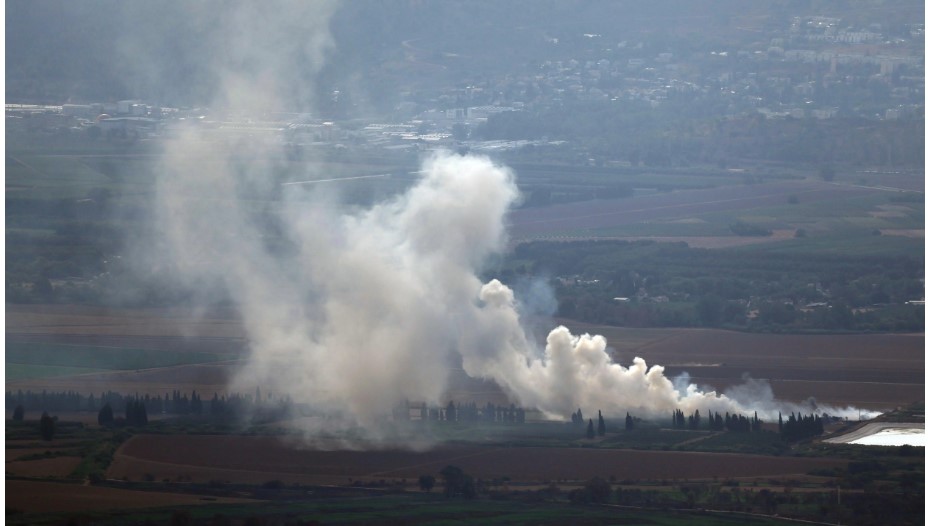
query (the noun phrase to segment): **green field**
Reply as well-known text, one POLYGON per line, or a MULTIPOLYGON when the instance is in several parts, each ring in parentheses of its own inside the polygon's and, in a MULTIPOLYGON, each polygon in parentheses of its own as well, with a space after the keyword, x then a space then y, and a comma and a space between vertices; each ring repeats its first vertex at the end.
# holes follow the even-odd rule
POLYGON ((12 363, 6 361, 5 366, 5 377, 7 381, 41 378, 46 378, 103 372, 112 370, 107 368, 80 367, 49 365, 12 363))
MULTIPOLYGON (((560 502, 546 502, 541 499, 528 499, 463 501, 459 499, 446 499, 438 495, 409 494, 373 496, 364 493, 348 498, 313 497, 311 490, 298 500, 275 500, 260 504, 186 507, 171 511, 159 510, 145 510, 90 514, 94 524, 109 525, 152 522, 164 525, 183 516, 194 521, 204 521, 218 517, 245 519, 252 517, 282 521, 288 525, 300 521, 323 520, 324 524, 347 525, 425 524, 433 525, 454 524, 511 525, 533 524, 548 525, 568 524, 575 525, 676 526, 695 524, 710 526, 759 525, 778 525, 793 524, 788 521, 736 513, 717 513, 678 511, 636 510, 614 506, 578 506, 560 502)), ((58 514, 17 516, 7 514, 7 523, 28 525, 59 524, 67 515, 58 514)))
POLYGON ((227 356, 208 353, 104 347, 38 343, 8 342, 6 346, 5 359, 7 381, 14 380, 90 373, 111 370, 132 370, 223 361, 227 356))
POLYGON ((805 255, 813 256, 883 257, 893 255, 919 257, 924 251, 924 239, 899 236, 879 236, 868 233, 858 233, 856 235, 819 237, 811 237, 790 239, 775 243, 765 243, 741 247, 733 247, 725 250, 741 253, 780 255, 792 255, 798 257, 805 255))
MULTIPOLYGON (((912 199, 913 194, 883 193, 851 198, 834 202, 803 203, 800 195, 797 204, 786 204, 769 207, 760 207, 747 210, 703 213, 686 218, 662 221, 650 221, 604 228, 578 229, 555 232, 550 235, 581 238, 598 237, 697 237, 736 236, 729 226, 739 221, 771 230, 787 230, 804 229, 808 237, 819 239, 842 238, 848 236, 873 235, 875 230, 919 230, 924 228, 924 201, 912 199)), ((923 244, 923 238, 915 238, 910 241, 923 244)))

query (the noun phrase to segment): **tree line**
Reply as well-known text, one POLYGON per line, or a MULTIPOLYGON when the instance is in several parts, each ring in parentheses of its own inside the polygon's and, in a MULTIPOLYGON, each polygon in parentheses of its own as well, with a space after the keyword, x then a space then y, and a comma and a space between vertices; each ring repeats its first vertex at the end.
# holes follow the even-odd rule
MULTIPOLYGON (((756 411, 752 418, 746 417, 744 415, 725 413, 724 418, 719 411, 714 413, 710 410, 708 412, 708 420, 705 424, 705 428, 714 431, 747 432, 757 432, 761 431, 764 422, 758 418, 756 411)), ((686 429, 695 430, 703 428, 703 421, 698 409, 688 417, 684 415, 683 411, 676 409, 672 415, 672 427, 676 429, 686 429)))
MULTIPOLYGON (((586 427, 585 438, 592 439, 597 436, 601 437, 605 436, 607 428, 606 421, 603 416, 601 410, 598 411, 597 423, 595 429, 592 417, 585 422, 582 409, 578 408, 579 409, 571 414, 571 424, 580 427, 586 422, 586 427)), ((635 420, 627 411, 624 422, 624 427, 626 431, 631 431, 635 425, 635 420)))
POLYGON ((467 422, 472 423, 480 422, 497 423, 515 423, 524 424, 526 410, 513 404, 508 406, 494 404, 490 402, 480 408, 475 402, 455 404, 453 400, 444 407, 433 406, 423 403, 419 405, 412 404, 408 401, 393 410, 393 420, 411 420, 414 414, 421 421, 467 422))
POLYGON ((215 417, 235 418, 250 416, 254 418, 271 420, 288 416, 294 407, 290 396, 274 397, 270 395, 262 398, 259 389, 254 395, 237 393, 219 394, 215 392, 211 399, 204 400, 195 390, 189 394, 174 389, 170 395, 126 395, 108 390, 95 397, 93 393, 86 395, 72 391, 58 392, 37 392, 17 390, 5 392, 5 404, 7 409, 13 409, 13 419, 23 421, 27 411, 62 412, 98 411, 98 420, 102 419, 108 423, 123 423, 127 425, 143 425, 148 422, 148 414, 185 415, 207 415, 215 417), (126 416, 121 419, 118 415, 119 411, 126 416))
POLYGON ((924 296, 924 257, 897 254, 848 256, 823 253, 784 253, 691 248, 684 243, 661 243, 646 241, 615 241, 534 242, 517 245, 511 259, 516 269, 504 268, 500 273, 560 276, 552 282, 558 302, 558 316, 586 322, 635 327, 675 326, 696 327, 716 327, 753 330, 852 331, 924 331, 924 306, 906 303, 924 296), (630 300, 616 303, 617 296, 630 300))
POLYGON ((824 433, 824 419, 818 415, 809 414, 804 416, 800 413, 798 415, 792 413, 784 423, 781 413, 778 418, 778 427, 780 434, 784 440, 791 441, 796 441, 820 435, 824 433))

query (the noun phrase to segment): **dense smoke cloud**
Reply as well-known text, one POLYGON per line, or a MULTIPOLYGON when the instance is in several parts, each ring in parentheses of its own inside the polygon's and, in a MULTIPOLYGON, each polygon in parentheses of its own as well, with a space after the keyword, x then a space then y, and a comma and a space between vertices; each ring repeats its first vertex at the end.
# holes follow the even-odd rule
POLYGON ((281 254, 268 248, 244 201, 236 197, 243 178, 263 178, 262 172, 228 162, 228 153, 192 140, 178 142, 167 159, 184 168, 167 172, 161 187, 163 223, 179 267, 206 280, 219 278, 241 311, 253 352, 234 388, 246 391, 260 385, 342 413, 362 423, 371 423, 405 400, 443 403, 449 368, 461 363, 469 376, 495 380, 515 402, 563 418, 578 407, 598 408, 611 415, 629 411, 641 415, 669 414, 672 410, 747 412, 756 410, 768 417, 787 407, 775 401, 766 383, 750 382, 726 395, 700 391, 695 385, 675 386, 659 366, 649 367, 638 357, 627 367, 612 361, 603 336, 575 336, 562 326, 551 331, 542 350, 525 334, 514 292, 496 279, 482 284, 476 274, 487 257, 502 250, 505 244, 504 215, 518 196, 512 172, 483 158, 437 153, 424 163, 421 180, 407 192, 366 209, 349 211, 322 202, 292 197, 284 199, 280 231, 294 249, 281 254))
MULTIPOLYGON (((248 137, 215 139, 191 126, 166 143, 155 200, 160 237, 151 258, 170 262, 179 280, 199 288, 224 291, 240 310, 252 352, 230 389, 247 392, 257 386, 347 417, 350 422, 372 425, 405 400, 438 404, 444 402, 450 369, 461 365, 469 376, 494 380, 514 402, 562 419, 578 407, 603 410, 606 414, 669 415, 672 410, 748 412, 756 409, 768 417, 787 407, 775 401, 767 386, 753 381, 727 395, 701 391, 693 384, 677 389, 660 366, 649 366, 638 357, 627 367, 612 361, 603 336, 575 336, 562 326, 551 331, 543 347, 526 335, 521 314, 548 308, 519 303, 510 288, 496 280, 484 284, 477 276, 487 259, 505 249, 505 214, 519 197, 512 172, 485 158, 436 153, 424 161, 421 179, 405 192, 362 209, 342 207, 312 185, 283 187, 272 175, 283 157, 281 143, 248 137)), ((294 80, 319 67, 331 43, 324 25, 331 9, 317 1, 265 10, 264 4, 232 4, 219 22, 228 40, 213 44, 224 51, 209 65, 222 87, 215 92, 215 104, 229 110, 256 114, 293 95, 294 80)), ((305 178, 330 178, 334 174, 314 173, 305 178)), ((542 293, 530 304, 550 302, 542 293)))

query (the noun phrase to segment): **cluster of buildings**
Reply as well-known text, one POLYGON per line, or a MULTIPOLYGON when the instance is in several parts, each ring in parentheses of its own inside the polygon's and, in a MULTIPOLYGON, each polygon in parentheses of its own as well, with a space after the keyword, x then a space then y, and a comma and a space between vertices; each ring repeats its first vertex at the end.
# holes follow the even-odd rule
POLYGON ((261 122, 239 117, 209 115, 206 111, 164 108, 137 100, 54 106, 6 105, 7 124, 42 130, 88 131, 109 138, 140 138, 170 133, 172 126, 191 120, 218 134, 270 135, 290 144, 324 143, 333 146, 348 144, 402 151, 464 145, 475 151, 500 151, 548 141, 476 141, 471 131, 501 112, 515 112, 574 101, 608 104, 634 103, 657 109, 672 99, 694 100, 694 106, 711 104, 722 112, 719 117, 758 113, 770 118, 804 118, 827 119, 844 116, 891 120, 924 115, 924 25, 912 24, 890 35, 877 24, 857 29, 835 18, 817 16, 785 18, 781 27, 764 29, 741 44, 733 42, 730 49, 672 51, 648 41, 615 41, 596 33, 583 34, 575 58, 565 58, 559 39, 546 39, 553 58, 540 57, 531 66, 446 87, 424 100, 421 94, 409 93, 395 113, 404 116, 401 122, 337 123, 290 112, 261 118, 261 122))

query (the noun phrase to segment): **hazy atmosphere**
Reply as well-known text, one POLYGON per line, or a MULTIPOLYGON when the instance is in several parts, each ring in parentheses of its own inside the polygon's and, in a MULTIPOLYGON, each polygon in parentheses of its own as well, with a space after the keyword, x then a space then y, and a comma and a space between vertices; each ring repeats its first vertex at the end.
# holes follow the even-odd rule
POLYGON ((7 520, 49 525, 79 512, 114 522, 113 510, 158 508, 157 523, 214 524, 220 514, 234 521, 298 524, 341 517, 353 524, 389 523, 406 506, 421 506, 423 523, 468 516, 447 508, 459 497, 506 525, 530 520, 514 504, 534 501, 550 523, 639 521, 635 511, 589 506, 607 503, 657 510, 660 524, 692 523, 682 514, 697 507, 777 525, 776 515, 835 523, 879 524, 881 507, 895 507, 894 524, 920 523, 924 497, 924 5, 917 2, 481 2, 128 2, 91 0, 6 3, 6 273, 7 520), (108 503, 95 508, 64 496, 75 481, 108 503), (900 446, 856 445, 881 432, 904 436, 900 446), (385 507, 375 520, 351 507, 350 498, 385 507), (631 454, 655 456, 641 472, 626 470, 631 454), (152 494, 148 505, 119 496, 129 488, 152 494), (42 510, 26 496, 43 494, 55 504, 42 510))

